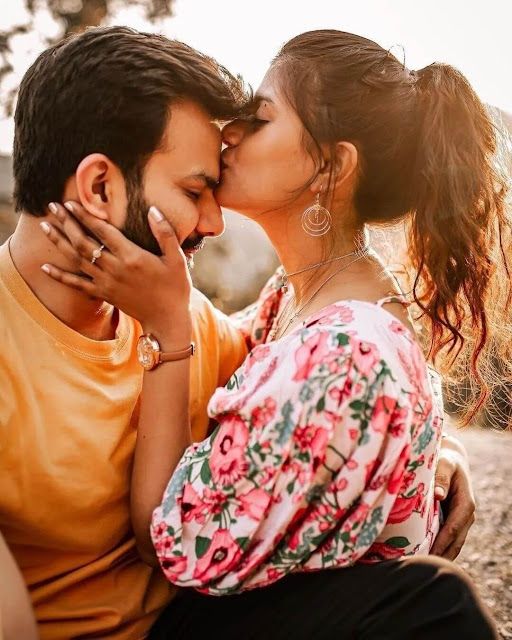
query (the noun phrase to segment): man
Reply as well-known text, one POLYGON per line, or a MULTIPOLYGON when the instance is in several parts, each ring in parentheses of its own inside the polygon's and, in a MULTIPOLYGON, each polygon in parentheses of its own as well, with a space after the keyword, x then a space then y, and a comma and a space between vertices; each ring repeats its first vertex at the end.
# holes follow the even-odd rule
MULTIPOLYGON (((168 602, 172 591, 159 571, 147 567, 136 554, 129 518, 129 483, 136 433, 135 410, 143 375, 136 351, 140 328, 133 320, 99 300, 90 299, 46 277, 39 266, 51 258, 65 267, 72 266, 41 232, 39 224, 49 216, 45 205, 53 200, 79 199, 94 215, 111 221, 139 245, 157 252, 146 218, 148 201, 173 214, 180 243, 191 260, 205 237, 221 234, 224 220, 212 194, 219 177, 220 132, 211 120, 233 117, 244 95, 238 81, 212 61, 181 43, 123 28, 95 29, 45 51, 32 66, 22 82, 17 108, 14 156, 15 202, 21 215, 15 233, 0 251, 0 330, 2 349, 0 357, 0 527, 28 586, 43 640, 94 637, 133 640, 143 638, 162 607, 168 602)), ((204 438, 207 429, 206 404, 217 385, 224 383, 246 354, 242 338, 197 291, 193 297, 195 343, 192 376, 195 393, 190 405, 195 439, 204 438)))

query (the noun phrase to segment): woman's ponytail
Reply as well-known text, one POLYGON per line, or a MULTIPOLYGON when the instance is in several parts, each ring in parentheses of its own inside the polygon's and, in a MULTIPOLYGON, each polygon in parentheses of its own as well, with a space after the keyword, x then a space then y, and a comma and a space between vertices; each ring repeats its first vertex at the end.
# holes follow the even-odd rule
POLYGON ((452 373, 456 370, 473 383, 474 391, 466 417, 471 419, 485 402, 492 386, 492 361, 506 361, 508 370, 512 364, 512 347, 510 317, 507 306, 510 301, 511 286, 508 259, 510 251, 510 223, 506 207, 507 181, 496 163, 497 131, 488 111, 479 99, 464 76, 452 66, 435 63, 415 73, 418 128, 416 160, 412 173, 410 200, 412 206, 410 257, 415 271, 414 298, 430 328, 430 356, 441 363, 441 371, 452 373), (460 366, 452 368, 456 359, 460 366))

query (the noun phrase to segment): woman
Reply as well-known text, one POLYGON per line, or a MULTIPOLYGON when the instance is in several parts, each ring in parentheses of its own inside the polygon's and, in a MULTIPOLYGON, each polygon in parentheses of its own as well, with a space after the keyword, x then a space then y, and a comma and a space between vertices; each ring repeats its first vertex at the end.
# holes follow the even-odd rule
MULTIPOLYGON (((133 520, 142 554, 151 558, 150 523, 154 548, 165 574, 173 583, 220 596, 264 586, 245 606, 234 603, 229 633, 248 633, 248 608, 258 612, 250 624, 259 625, 255 638, 268 631, 259 617, 280 597, 305 589, 312 604, 316 592, 332 601, 341 574, 350 575, 357 585, 359 566, 336 572, 318 572, 311 581, 286 578, 290 573, 381 562, 365 580, 392 584, 396 565, 384 560, 429 552, 439 525, 439 509, 433 494, 433 474, 441 433, 442 411, 436 374, 428 367, 409 321, 403 296, 375 253, 366 246, 365 224, 390 224, 406 218, 411 228, 409 249, 416 276, 412 293, 430 331, 429 358, 455 360, 468 326, 476 338, 470 350, 476 376, 493 337, 488 321, 488 295, 496 275, 491 263, 507 267, 496 238, 505 228, 504 194, 492 164, 494 131, 484 108, 464 78, 451 67, 435 64, 412 73, 378 45, 355 35, 324 30, 300 35, 284 46, 268 72, 248 115, 224 128, 223 175, 217 195, 220 203, 260 222, 277 251, 284 267, 268 285, 246 324, 252 352, 224 389, 219 389, 210 401, 209 414, 219 424, 208 440, 192 446, 188 424, 189 280, 185 262, 170 226, 154 207, 150 223, 164 254, 163 261, 138 251, 139 270, 130 274, 130 284, 114 281, 121 268, 105 271, 92 283, 76 285, 140 318, 146 332, 155 335, 162 349, 177 358, 145 376, 132 490, 133 520), (168 295, 143 306, 137 300, 138 288, 155 281, 168 284, 168 295), (166 450, 166 464, 153 465, 166 450)), ((467 592, 454 606, 452 589, 443 594, 417 575, 415 599, 403 601, 404 582, 376 610, 360 605, 342 613, 337 630, 377 638, 392 614, 397 620, 396 637, 431 637, 431 633, 483 638, 495 635, 467 592), (417 604, 434 595, 428 606, 419 617, 417 604), (458 608, 463 599, 472 607, 458 608)), ((188 594, 171 606, 163 633, 174 637, 206 630, 204 616, 226 613, 226 598, 210 599, 188 594)), ((90 228, 117 257, 137 250, 109 226, 97 222, 90 228)), ((293 624, 306 636, 303 616, 295 611, 293 624)), ((62 280, 60 271, 49 267, 50 275, 62 280)), ((97 245, 85 244, 87 258, 97 245)), ((74 210, 82 222, 89 224, 82 211, 74 210)))

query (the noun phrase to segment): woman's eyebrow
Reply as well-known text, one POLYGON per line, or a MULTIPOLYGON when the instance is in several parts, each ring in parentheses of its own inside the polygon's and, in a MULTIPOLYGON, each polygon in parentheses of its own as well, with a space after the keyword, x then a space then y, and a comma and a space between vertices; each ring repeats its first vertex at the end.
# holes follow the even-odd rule
POLYGON ((255 112, 258 108, 262 102, 267 102, 271 104, 274 104, 273 100, 270 98, 261 94, 257 94, 251 98, 244 106, 242 111, 246 114, 250 114, 255 112))
POLYGON ((264 102, 268 102, 272 104, 274 104, 274 101, 269 97, 262 94, 256 94, 254 98, 257 103, 258 104, 259 104, 264 101, 264 102))

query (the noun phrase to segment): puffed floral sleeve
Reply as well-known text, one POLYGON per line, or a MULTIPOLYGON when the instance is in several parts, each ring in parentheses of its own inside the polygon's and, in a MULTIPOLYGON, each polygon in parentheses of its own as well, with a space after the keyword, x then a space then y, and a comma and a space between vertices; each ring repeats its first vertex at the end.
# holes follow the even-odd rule
POLYGON ((152 517, 152 539, 163 570, 170 582, 219 596, 271 583, 291 572, 349 566, 358 561, 375 561, 428 550, 434 537, 436 510, 433 497, 433 471, 440 431, 439 409, 435 407, 427 369, 419 348, 405 329, 386 312, 367 304, 336 304, 306 326, 277 342, 257 346, 223 389, 218 389, 210 403, 209 414, 219 425, 209 438, 187 449, 152 517))
POLYGON ((232 314, 230 318, 233 323, 244 336, 248 350, 258 345, 265 342, 274 319, 278 312, 283 293, 282 288, 282 274, 284 274, 283 268, 279 267, 266 283, 262 289, 256 301, 242 310, 232 314))

